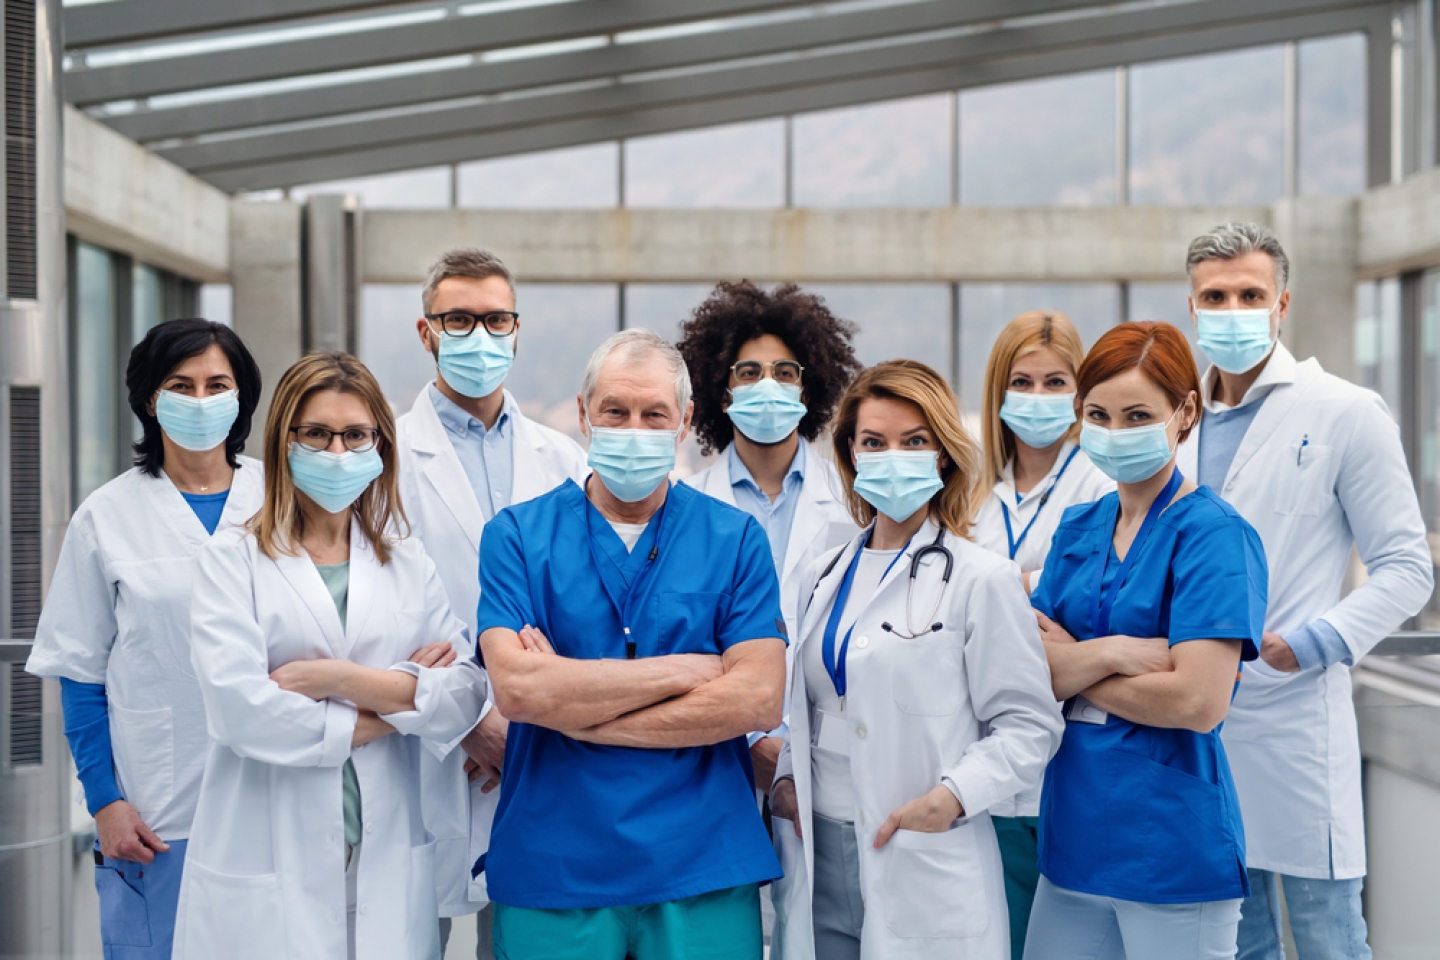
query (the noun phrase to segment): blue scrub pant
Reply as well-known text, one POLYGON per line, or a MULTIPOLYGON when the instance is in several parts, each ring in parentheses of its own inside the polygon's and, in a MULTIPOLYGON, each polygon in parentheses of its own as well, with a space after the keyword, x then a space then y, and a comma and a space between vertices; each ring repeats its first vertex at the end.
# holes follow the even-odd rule
MULTIPOLYGON (((171 839, 169 852, 155 854, 154 863, 148 864, 102 857, 95 865, 95 881, 100 904, 102 946, 105 960, 170 960, 187 841, 171 839)), ((99 841, 94 846, 98 857, 99 841)))
POLYGON ((1234 960, 1236 953, 1236 933, 1240 918, 1241 899, 1183 904, 1148 904, 1086 894, 1059 887, 1040 877, 1026 940, 1025 960, 1234 960))
POLYGON ((1362 912, 1361 897, 1363 879, 1337 880, 1301 878, 1261 870, 1249 869, 1252 895, 1244 900, 1239 931, 1239 960, 1283 960, 1284 954, 1279 900, 1282 884, 1292 932, 1300 960, 1371 960, 1372 954, 1367 942, 1367 925, 1362 912))

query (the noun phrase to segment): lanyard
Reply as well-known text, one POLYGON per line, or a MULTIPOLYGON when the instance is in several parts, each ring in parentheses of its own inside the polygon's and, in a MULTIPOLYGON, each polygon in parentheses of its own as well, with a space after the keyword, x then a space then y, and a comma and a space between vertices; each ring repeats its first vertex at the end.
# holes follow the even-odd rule
POLYGON ((1018 550, 1043 510, 1053 492, 1076 455, 1081 448, 1077 445, 1068 456, 1048 488, 1041 497, 1035 514, 1022 530, 1018 539, 1014 537, 1009 508, 1002 502, 1002 510, 1005 522, 1010 559, 1014 560, 1018 550))
MULTIPOLYGON (((861 556, 869 541, 871 533, 867 533, 866 538, 860 545, 850 563, 835 597, 823 636, 822 647, 822 659, 838 695, 843 709, 848 684, 846 670, 849 642, 854 630, 854 622, 846 632, 840 646, 838 662, 836 657, 835 642, 840 620, 848 600, 861 556)), ((911 542, 907 541, 906 545, 891 561, 880 578, 881 583, 908 549, 911 542)))
POLYGON ((602 572, 602 559, 596 553, 594 533, 588 529, 594 520, 587 515, 587 534, 590 553, 603 589, 621 620, 627 659, 635 659, 637 648, 630 629, 640 592, 640 587, 654 565, 663 531, 663 520, 670 500, 668 495, 666 500, 650 521, 655 524, 654 540, 644 567, 637 573, 627 589, 623 602, 612 591, 607 579, 602 572))
POLYGON ((1097 568, 1092 591, 1092 621, 1095 637, 1109 636, 1111 610, 1123 582, 1157 518, 1173 498, 1184 479, 1178 467, 1175 467, 1171 478, 1152 504, 1121 565, 1107 590, 1102 590, 1104 574, 1108 565, 1109 549, 1105 551, 1104 558, 1097 568))

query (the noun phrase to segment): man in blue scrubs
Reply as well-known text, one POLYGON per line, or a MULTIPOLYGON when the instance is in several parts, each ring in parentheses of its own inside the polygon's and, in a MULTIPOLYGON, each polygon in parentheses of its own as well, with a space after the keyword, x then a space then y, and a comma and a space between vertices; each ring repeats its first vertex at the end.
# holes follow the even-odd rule
POLYGON ((693 413, 689 375, 678 352, 660 336, 638 328, 612 336, 591 358, 578 402, 593 471, 582 488, 570 480, 546 495, 499 512, 482 535, 478 631, 497 706, 510 720, 505 771, 488 854, 481 862, 495 908, 495 949, 497 958, 681 960, 703 957, 759 960, 762 950, 758 887, 781 873, 755 804, 746 733, 780 724, 785 670, 785 642, 778 583, 765 533, 750 515, 667 479, 693 413))

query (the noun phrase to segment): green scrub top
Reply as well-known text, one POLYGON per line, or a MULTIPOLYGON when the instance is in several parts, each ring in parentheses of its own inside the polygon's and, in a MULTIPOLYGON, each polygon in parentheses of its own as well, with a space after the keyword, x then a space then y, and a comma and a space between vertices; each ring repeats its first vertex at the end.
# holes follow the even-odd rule
MULTIPOLYGON (((352 760, 347 759, 342 769, 342 789, 345 841, 352 846, 359 844, 362 834, 361 794, 357 776, 352 760)), ((348 561, 339 564, 329 565, 315 565, 336 607, 342 627, 346 628, 348 601, 348 561)))

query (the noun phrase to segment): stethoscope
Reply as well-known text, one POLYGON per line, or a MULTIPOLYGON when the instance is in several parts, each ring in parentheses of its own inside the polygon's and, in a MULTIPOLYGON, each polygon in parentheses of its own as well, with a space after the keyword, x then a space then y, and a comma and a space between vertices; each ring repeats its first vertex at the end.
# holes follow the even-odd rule
MULTIPOLYGON (((846 667, 850 639, 855 627, 853 622, 836 648, 836 637, 862 553, 869 541, 869 532, 855 552, 835 596, 822 638, 822 660, 843 706, 848 686, 846 667)), ((944 559, 942 584, 926 620, 933 618, 943 598, 944 591, 953 571, 953 554, 943 543, 944 529, 942 525, 933 542, 918 549, 912 557, 908 577, 906 608, 906 632, 899 631, 889 621, 881 624, 883 630, 903 639, 912 640, 943 629, 943 622, 934 622, 926 629, 916 631, 913 626, 913 592, 920 567, 925 558, 938 554, 944 559)), ((828 576, 842 555, 842 550, 822 573, 816 584, 828 576)), ((881 578, 882 584, 889 571, 888 567, 881 578)), ((909 543, 896 558, 904 555, 909 543)))

